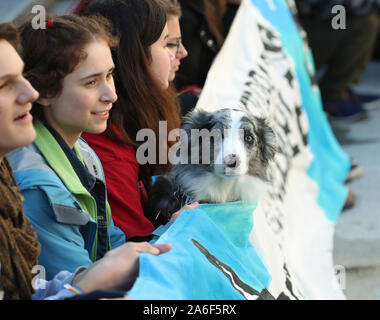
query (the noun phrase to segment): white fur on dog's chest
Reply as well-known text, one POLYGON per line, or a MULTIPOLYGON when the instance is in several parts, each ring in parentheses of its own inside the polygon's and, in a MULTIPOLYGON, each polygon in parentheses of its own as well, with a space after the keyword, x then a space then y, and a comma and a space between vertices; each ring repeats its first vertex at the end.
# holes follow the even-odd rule
POLYGON ((246 175, 235 177, 227 178, 211 175, 201 179, 197 179, 191 180, 193 186, 189 187, 194 195, 194 198, 201 202, 220 203, 238 201, 257 202, 260 193, 266 188, 267 184, 258 178, 246 175))

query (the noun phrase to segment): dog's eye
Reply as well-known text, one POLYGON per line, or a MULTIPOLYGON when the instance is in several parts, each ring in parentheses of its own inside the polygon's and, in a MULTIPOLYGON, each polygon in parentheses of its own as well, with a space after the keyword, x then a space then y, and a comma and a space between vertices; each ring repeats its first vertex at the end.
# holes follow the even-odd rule
POLYGON ((252 143, 254 139, 253 136, 249 135, 246 135, 244 138, 245 142, 250 143, 252 143))

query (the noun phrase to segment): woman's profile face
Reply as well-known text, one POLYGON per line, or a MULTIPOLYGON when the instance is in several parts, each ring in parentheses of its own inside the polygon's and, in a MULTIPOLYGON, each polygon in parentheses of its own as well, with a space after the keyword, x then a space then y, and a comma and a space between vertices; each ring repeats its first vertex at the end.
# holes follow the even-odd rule
POLYGON ((109 112, 117 98, 112 74, 114 66, 110 49, 106 42, 102 40, 95 40, 83 48, 86 58, 78 63, 73 72, 64 77, 62 91, 59 95, 42 104, 46 106, 44 109, 44 116, 49 125, 53 127, 63 138, 69 146, 73 146, 83 131, 93 133, 100 133, 106 130, 109 112))
POLYGON ((168 46, 175 58, 173 59, 170 73, 169 77, 169 81, 173 81, 181 63, 180 61, 184 58, 187 57, 188 53, 181 41, 182 39, 180 25, 178 16, 169 16, 167 24, 168 24, 168 46))
POLYGON ((154 43, 150 46, 151 54, 151 59, 150 70, 154 78, 161 84, 163 88, 168 88, 171 68, 171 63, 174 59, 174 55, 170 51, 167 46, 168 38, 168 28, 166 24, 159 39, 154 43))

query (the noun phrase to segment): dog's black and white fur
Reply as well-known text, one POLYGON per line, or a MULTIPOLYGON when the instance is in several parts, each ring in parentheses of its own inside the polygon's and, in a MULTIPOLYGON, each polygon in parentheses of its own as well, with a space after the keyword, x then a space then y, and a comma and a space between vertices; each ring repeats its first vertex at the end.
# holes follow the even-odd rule
POLYGON ((193 202, 208 203, 223 203, 241 200, 251 202, 256 201, 268 181, 267 170, 269 162, 274 158, 276 150, 275 134, 265 119, 254 116, 246 111, 231 109, 222 109, 212 113, 200 110, 195 110, 184 118, 181 128, 183 132, 180 138, 179 145, 189 151, 178 157, 179 163, 173 165, 170 173, 159 178, 153 186, 149 198, 150 208, 147 215, 155 225, 165 224, 173 213, 181 208, 184 204, 193 202), (199 138, 198 131, 206 133, 213 133, 211 139, 199 138))

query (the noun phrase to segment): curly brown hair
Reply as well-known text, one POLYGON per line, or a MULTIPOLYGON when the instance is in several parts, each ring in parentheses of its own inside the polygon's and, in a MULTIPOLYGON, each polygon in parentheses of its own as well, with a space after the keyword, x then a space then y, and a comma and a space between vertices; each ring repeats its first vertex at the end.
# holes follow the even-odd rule
POLYGON ((12 23, 8 22, 4 23, 0 23, 0 40, 5 40, 9 42, 19 53, 20 51, 20 46, 19 35, 16 28, 12 23))
MULTIPOLYGON (((47 26, 49 20, 54 23, 45 29, 33 29, 30 21, 25 22, 19 29, 20 33, 21 44, 23 49, 22 57, 25 64, 24 72, 25 76, 39 93, 41 98, 51 98, 60 94, 62 90, 63 80, 65 76, 73 72, 78 63, 86 58, 86 54, 83 50, 85 46, 95 40, 103 40, 112 48, 118 46, 118 38, 112 35, 112 25, 103 17, 99 16, 85 17, 81 17, 73 15, 55 16, 56 17, 46 16, 47 26)), ((42 108, 38 103, 34 103, 32 111, 33 115, 37 118, 42 117, 42 108)))

